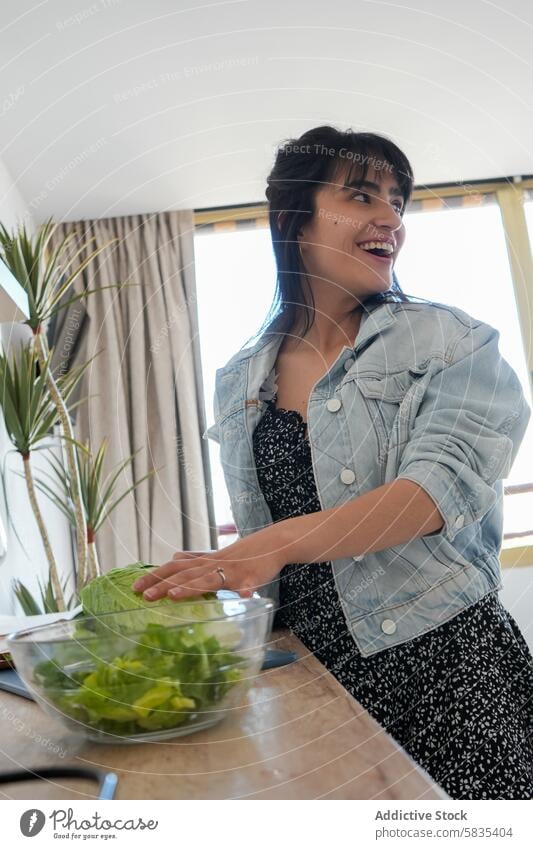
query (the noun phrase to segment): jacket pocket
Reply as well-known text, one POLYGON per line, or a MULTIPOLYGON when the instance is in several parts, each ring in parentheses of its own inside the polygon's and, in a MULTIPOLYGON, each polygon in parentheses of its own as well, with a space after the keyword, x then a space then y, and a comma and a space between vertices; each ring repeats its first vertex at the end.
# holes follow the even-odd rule
POLYGON ((432 587, 431 577, 426 574, 422 559, 415 562, 403 553, 400 545, 366 555, 361 569, 355 570, 345 584, 343 595, 348 617, 352 619, 387 608, 393 605, 413 602, 432 587))
POLYGON ((401 402, 414 384, 427 372, 430 360, 427 358, 419 363, 410 365, 396 372, 384 373, 374 372, 365 374, 356 372, 352 373, 346 380, 353 380, 358 386, 363 394, 367 397, 390 402, 401 402))
POLYGON ((471 562, 459 549, 443 536, 439 535, 429 535, 419 538, 432 557, 433 557, 445 566, 448 572, 453 574, 460 571, 465 567, 470 566, 471 562))
POLYGON ((402 373, 383 375, 355 375, 353 379, 360 391, 366 398, 384 401, 384 402, 399 403, 404 397, 409 387, 410 383, 408 374, 402 373))
MULTIPOLYGON (((424 586, 426 590, 434 587, 470 567, 472 562, 466 558, 453 546, 446 540, 427 536, 418 537, 400 545, 393 546, 388 550, 402 557, 404 568, 410 572, 412 585, 424 586)), ((389 566, 393 571, 396 565, 393 561, 389 566)))
POLYGON ((408 558, 401 546, 391 546, 386 551, 393 554, 387 572, 387 578, 385 582, 387 586, 386 598, 381 598, 384 604, 390 603, 391 599, 396 600, 406 595, 414 598, 432 587, 431 581, 425 572, 423 562, 408 558))
MULTIPOLYGON (((404 410, 408 407, 413 388, 427 369, 427 364, 419 366, 414 366, 396 373, 381 375, 358 375, 353 378, 355 384, 363 397, 376 434, 378 449, 378 463, 383 466, 387 458, 388 453, 392 444, 396 444, 400 438, 404 438, 401 424, 398 420, 404 410)), ((406 421, 405 415, 401 421, 406 421)))

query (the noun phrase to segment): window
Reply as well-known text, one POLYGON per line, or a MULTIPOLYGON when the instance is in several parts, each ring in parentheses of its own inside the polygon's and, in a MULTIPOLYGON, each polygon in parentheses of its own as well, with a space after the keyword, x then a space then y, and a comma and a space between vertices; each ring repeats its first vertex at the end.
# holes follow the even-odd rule
MULTIPOLYGON (((533 407, 530 385, 500 209, 495 194, 483 196, 478 206, 449 206, 444 202, 441 208, 427 213, 423 210, 405 213, 406 239, 395 268, 400 285, 406 293, 457 306, 500 330, 500 352, 517 373, 529 404, 533 407)), ((533 493, 505 494, 504 526, 505 546, 518 541, 524 545, 523 533, 533 529, 533 493)), ((533 483, 533 425, 531 421, 508 479, 504 481, 504 488, 533 483)))
MULTIPOLYGON (((269 230, 265 228, 222 232, 215 230, 195 233, 195 253, 198 313, 207 422, 209 426, 213 421, 213 401, 216 369, 220 367, 259 330, 271 306, 275 288, 276 271, 269 230)), ((219 446, 212 440, 208 440, 212 472, 216 523, 220 527, 234 522, 219 460, 219 446)), ((229 541, 226 534, 221 534, 220 544, 229 541)))

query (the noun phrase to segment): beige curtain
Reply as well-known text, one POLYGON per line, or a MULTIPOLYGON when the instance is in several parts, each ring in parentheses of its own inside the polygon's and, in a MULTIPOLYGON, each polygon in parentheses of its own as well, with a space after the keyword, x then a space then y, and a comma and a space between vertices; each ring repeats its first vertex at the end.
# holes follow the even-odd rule
POLYGON ((157 471, 121 502, 95 536, 102 572, 138 560, 159 564, 169 559, 176 550, 206 550, 217 547, 208 447, 200 435, 206 428, 196 302, 192 210, 59 224, 53 246, 74 229, 78 234, 70 253, 86 238, 95 237, 97 245, 119 239, 94 260, 76 282, 76 294, 91 288, 99 291, 68 306, 50 321, 47 331, 50 344, 54 349, 52 365, 57 374, 99 353, 86 374, 77 397, 90 397, 72 412, 77 439, 89 439, 94 452, 104 437, 108 438, 106 473, 137 449, 141 449, 117 480, 117 493, 121 493, 155 467, 157 471), (121 282, 136 286, 104 289, 121 282))

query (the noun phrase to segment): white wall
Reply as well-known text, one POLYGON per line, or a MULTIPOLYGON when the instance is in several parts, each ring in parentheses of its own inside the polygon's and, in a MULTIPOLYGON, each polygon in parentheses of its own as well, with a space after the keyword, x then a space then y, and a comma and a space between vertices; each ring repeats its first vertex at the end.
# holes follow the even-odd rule
MULTIPOLYGON (((0 480, 0 518, 5 532, 6 550, 1 544, 3 536, 0 532, 0 613, 13 614, 20 611, 13 595, 11 583, 14 577, 19 577, 34 594, 38 592, 38 577, 44 582, 48 574, 48 566, 41 539, 29 501, 24 478, 19 476, 23 471, 22 457, 15 452, 7 434, 3 417, 0 412, 0 468, 4 476, 7 503, 0 480), (8 508, 11 518, 8 522, 8 508), (17 537, 13 525, 21 541, 17 537)), ((61 576, 72 575, 73 561, 72 533, 66 518, 47 497, 38 492, 37 495, 61 576)), ((33 228, 33 221, 25 202, 10 176, 4 164, 0 158, 0 220, 9 230, 23 221, 31 232, 33 228)), ((13 351, 17 344, 30 338, 31 330, 26 324, 0 323, 0 351, 13 351)), ((51 471, 46 459, 49 450, 32 452, 31 464, 35 477, 51 471)), ((61 448, 59 440, 52 437, 40 444, 49 446, 56 456, 60 456, 61 448)), ((72 582, 67 592, 67 597, 73 589, 72 582)))
POLYGON ((15 184, 3 160, 0 157, 0 220, 9 230, 19 221, 25 221, 29 229, 33 226, 33 217, 30 210, 16 185, 15 184))

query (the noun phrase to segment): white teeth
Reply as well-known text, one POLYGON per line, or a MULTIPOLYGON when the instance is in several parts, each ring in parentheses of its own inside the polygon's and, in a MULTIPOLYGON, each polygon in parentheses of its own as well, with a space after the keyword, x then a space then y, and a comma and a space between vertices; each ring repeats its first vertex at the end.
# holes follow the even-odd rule
POLYGON ((357 246, 365 250, 370 250, 378 248, 381 249, 386 250, 390 253, 393 253, 394 249, 391 243, 386 242, 372 241, 370 242, 362 243, 357 246))

